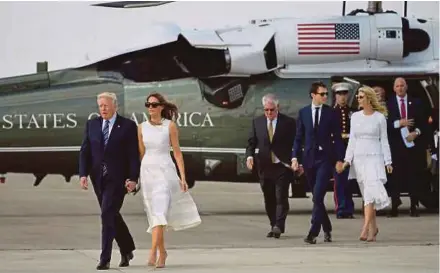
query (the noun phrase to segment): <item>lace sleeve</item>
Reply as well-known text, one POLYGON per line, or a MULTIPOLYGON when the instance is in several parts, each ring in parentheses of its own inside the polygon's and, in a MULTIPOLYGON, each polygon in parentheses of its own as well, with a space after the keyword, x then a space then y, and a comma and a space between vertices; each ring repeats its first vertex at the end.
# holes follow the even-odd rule
POLYGON ((357 115, 353 114, 350 121, 350 132, 348 144, 345 155, 344 161, 347 162, 351 165, 353 160, 355 147, 356 143, 356 139, 354 131, 355 125, 354 127, 356 116, 357 115))
POLYGON ((380 115, 379 121, 380 123, 380 139, 382 150, 382 152, 384 156, 384 161, 385 165, 388 165, 392 163, 392 161, 389 143, 388 141, 387 130, 387 124, 386 119, 384 115, 380 115))

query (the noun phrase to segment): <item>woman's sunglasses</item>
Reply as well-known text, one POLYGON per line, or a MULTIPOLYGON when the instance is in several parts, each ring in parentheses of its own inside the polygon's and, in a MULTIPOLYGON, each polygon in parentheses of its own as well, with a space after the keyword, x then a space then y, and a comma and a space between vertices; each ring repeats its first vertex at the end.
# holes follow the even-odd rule
POLYGON ((362 95, 357 95, 357 97, 356 95, 357 99, 363 99, 365 97, 362 95))
POLYGON ((162 105, 162 103, 158 103, 154 102, 155 103, 146 102, 145 105, 147 108, 150 108, 150 106, 153 108, 157 108, 157 107, 162 105))

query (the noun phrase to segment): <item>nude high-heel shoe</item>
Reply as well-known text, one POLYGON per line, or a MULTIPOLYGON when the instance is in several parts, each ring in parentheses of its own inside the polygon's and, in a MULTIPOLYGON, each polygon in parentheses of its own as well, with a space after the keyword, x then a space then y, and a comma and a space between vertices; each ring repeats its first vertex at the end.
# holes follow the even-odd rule
POLYGON ((165 267, 165 263, 167 258, 167 252, 165 251, 164 253, 160 253, 160 255, 158 261, 156 265, 156 268, 163 268, 165 267))

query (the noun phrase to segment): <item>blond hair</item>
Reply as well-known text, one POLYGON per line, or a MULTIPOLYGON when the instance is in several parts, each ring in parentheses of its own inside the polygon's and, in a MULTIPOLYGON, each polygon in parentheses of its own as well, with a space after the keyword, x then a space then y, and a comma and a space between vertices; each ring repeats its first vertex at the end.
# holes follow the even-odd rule
POLYGON ((374 110, 381 113, 386 117, 387 117, 388 113, 388 111, 385 105, 381 104, 378 100, 375 90, 372 88, 367 86, 363 86, 357 91, 364 93, 368 102, 369 102, 373 109, 374 110))
POLYGON ((116 108, 118 105, 118 103, 116 94, 112 92, 104 92, 97 95, 97 100, 101 99, 102 98, 106 98, 112 100, 112 101, 116 108))

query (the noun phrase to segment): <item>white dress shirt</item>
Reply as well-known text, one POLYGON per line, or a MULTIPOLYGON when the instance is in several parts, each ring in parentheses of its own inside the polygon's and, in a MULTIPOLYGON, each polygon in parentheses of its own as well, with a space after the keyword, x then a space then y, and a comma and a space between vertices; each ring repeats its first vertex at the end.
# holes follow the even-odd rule
POLYGON ((322 110, 322 104, 318 106, 317 106, 312 103, 311 106, 312 112, 312 116, 313 126, 315 126, 315 116, 316 108, 319 108, 318 121, 318 125, 321 118, 322 110))

